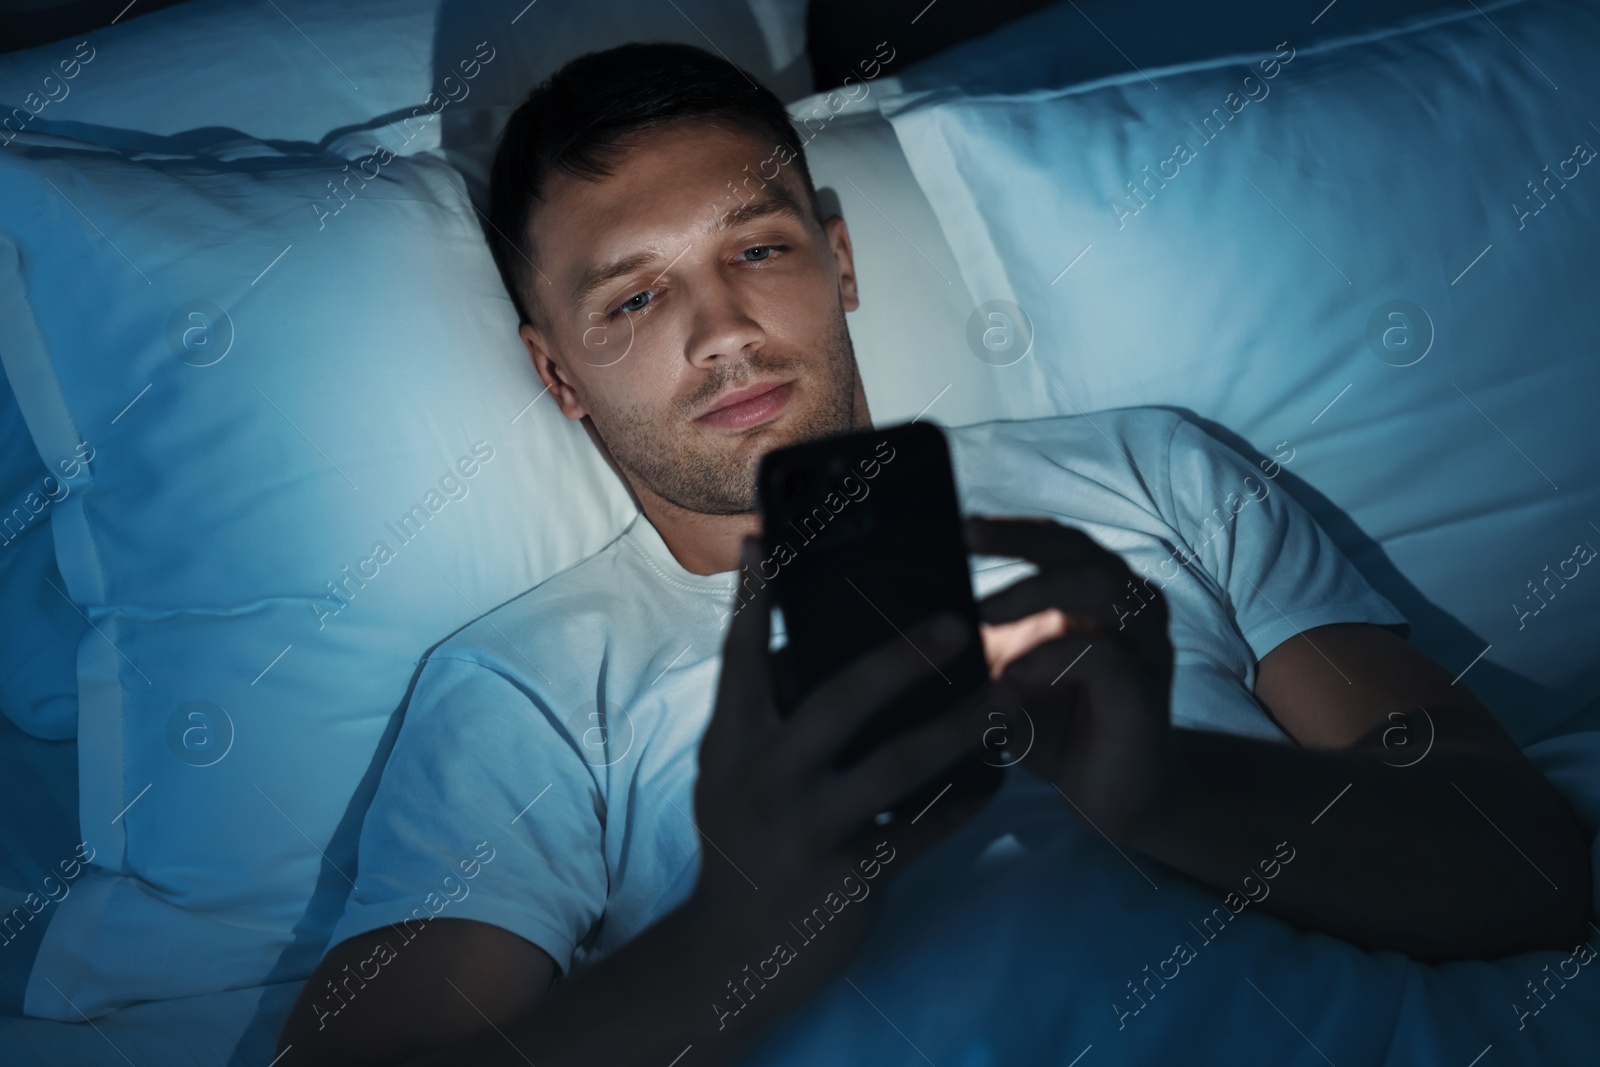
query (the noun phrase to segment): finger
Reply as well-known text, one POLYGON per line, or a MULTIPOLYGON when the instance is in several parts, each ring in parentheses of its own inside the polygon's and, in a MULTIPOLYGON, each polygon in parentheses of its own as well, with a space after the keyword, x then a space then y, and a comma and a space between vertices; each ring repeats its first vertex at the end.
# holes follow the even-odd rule
POLYGON ((779 755, 786 772, 804 781, 825 773, 843 744, 875 713, 910 686, 935 673, 942 676, 964 647, 979 638, 971 626, 945 611, 907 630, 905 637, 892 638, 863 655, 812 691, 786 725, 779 755))
POLYGON ((1029 560, 1041 566, 1068 566, 1092 563, 1110 553, 1085 532, 1047 518, 1020 518, 970 515, 963 522, 969 551, 978 554, 1004 556, 1029 560))
POLYGON ((1119 629, 1159 597, 1159 593, 1132 576, 1124 565, 1118 573, 1103 564, 1042 571, 986 596, 978 605, 980 617, 984 623, 997 624, 1011 623, 1053 608, 1073 618, 1081 629, 1119 629))
MULTIPOLYGON (((741 604, 736 600, 724 643, 715 710, 702 738, 701 763, 717 760, 722 750, 741 751, 751 736, 774 729, 781 721, 776 708, 769 649, 771 638, 771 594, 764 583, 757 583, 758 588, 741 604)), ((742 567, 756 567, 760 560, 759 540, 748 536, 741 540, 739 559, 742 567)))
POLYGON ((895 803, 969 753, 982 754, 984 732, 989 726, 986 713, 1008 699, 1010 695, 994 683, 988 681, 929 722, 887 740, 852 767, 836 775, 821 791, 816 807, 816 826, 823 841, 846 839, 865 821, 895 803))
POLYGON ((1075 624, 1063 613, 1053 607, 1008 623, 992 624, 980 622, 980 632, 990 678, 998 678, 1008 664, 1046 641, 1065 635, 1075 624))

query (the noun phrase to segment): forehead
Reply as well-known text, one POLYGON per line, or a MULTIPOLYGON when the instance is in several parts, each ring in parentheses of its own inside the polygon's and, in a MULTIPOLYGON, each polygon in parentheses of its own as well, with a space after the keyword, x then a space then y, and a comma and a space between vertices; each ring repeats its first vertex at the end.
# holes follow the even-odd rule
POLYGON ((666 252, 668 259, 682 251, 690 233, 707 231, 716 217, 762 193, 762 174, 780 173, 766 183, 782 185, 800 205, 807 203, 803 185, 792 166, 777 167, 777 146, 755 132, 702 122, 684 122, 628 135, 626 150, 608 163, 613 174, 596 182, 556 171, 530 221, 530 233, 543 271, 562 289, 587 265, 606 262, 641 251, 666 252))

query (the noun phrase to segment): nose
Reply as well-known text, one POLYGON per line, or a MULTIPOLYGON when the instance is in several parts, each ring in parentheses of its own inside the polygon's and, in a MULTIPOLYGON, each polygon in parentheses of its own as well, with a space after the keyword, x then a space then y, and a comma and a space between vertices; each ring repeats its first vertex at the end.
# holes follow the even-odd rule
POLYGON ((766 332, 752 316, 744 298, 736 287, 721 278, 710 278, 694 286, 692 326, 686 356, 694 366, 703 367, 719 359, 737 361, 765 343, 766 332))

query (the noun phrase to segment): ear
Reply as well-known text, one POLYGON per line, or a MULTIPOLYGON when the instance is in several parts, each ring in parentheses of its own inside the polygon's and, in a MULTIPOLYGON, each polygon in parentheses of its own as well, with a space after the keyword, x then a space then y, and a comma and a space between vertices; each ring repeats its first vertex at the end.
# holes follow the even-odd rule
POLYGON ((587 412, 571 382, 559 366, 543 333, 531 324, 523 323, 519 329, 519 334, 527 349, 538 374, 566 418, 573 420, 583 419, 587 412))
POLYGON ((846 223, 841 215, 833 215, 823 222, 823 227, 833 253, 838 274, 840 295, 843 308, 846 312, 855 310, 860 306, 850 239, 846 223))

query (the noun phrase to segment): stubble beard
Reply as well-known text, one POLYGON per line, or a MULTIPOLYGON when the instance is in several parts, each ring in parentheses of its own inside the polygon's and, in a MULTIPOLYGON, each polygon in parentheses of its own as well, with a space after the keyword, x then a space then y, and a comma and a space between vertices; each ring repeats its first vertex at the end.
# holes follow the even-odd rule
POLYGON ((727 364, 677 411, 638 405, 608 411, 603 423, 614 430, 601 435, 618 466, 659 496, 680 508, 706 515, 744 514, 755 510, 755 478, 761 456, 770 449, 854 429, 858 370, 842 307, 823 346, 823 359, 811 376, 805 375, 806 361, 759 352, 737 364, 727 364), (690 417, 718 396, 758 378, 794 379, 801 388, 794 401, 811 403, 804 413, 789 409, 778 416, 787 423, 782 430, 764 435, 760 448, 750 448, 743 437, 718 434, 698 426, 690 417))

